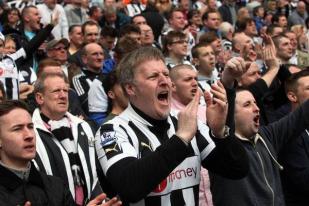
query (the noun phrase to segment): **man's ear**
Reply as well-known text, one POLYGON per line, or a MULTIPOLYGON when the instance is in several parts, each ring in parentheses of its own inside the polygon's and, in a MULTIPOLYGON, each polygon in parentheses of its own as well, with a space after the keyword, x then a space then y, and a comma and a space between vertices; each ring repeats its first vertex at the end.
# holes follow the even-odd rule
POLYGON ((136 89, 134 85, 133 84, 129 84, 129 83, 125 85, 125 89, 127 94, 129 95, 127 96, 135 96, 136 94, 135 88, 136 89))
POLYGON ((42 93, 38 92, 36 94, 35 92, 35 96, 36 102, 40 105, 42 105, 44 102, 44 98, 42 93))
POLYGON ((294 92, 290 91, 287 93, 287 97, 289 100, 290 101, 293 103, 297 103, 298 101, 298 99, 294 92))
POLYGON ((192 64, 195 66, 199 66, 199 59, 197 58, 193 58, 192 60, 192 64))
POLYGON ((176 90, 176 86, 174 82, 172 82, 172 86, 171 89, 172 87, 172 92, 176 92, 177 88, 176 90))
POLYGON ((113 91, 109 90, 107 94, 108 97, 112 99, 116 98, 115 97, 115 95, 113 91))
POLYGON ((86 66, 88 62, 87 63, 87 58, 85 54, 81 56, 82 60, 82 61, 86 66))

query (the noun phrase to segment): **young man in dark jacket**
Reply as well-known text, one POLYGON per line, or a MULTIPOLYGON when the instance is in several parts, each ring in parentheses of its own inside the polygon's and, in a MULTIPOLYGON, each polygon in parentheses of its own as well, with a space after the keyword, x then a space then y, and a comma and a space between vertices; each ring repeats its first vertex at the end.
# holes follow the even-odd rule
MULTIPOLYGON (((60 178, 46 175, 38 171, 37 170, 31 160, 36 156, 36 139, 33 125, 30 114, 26 105, 20 101, 16 100, 9 100, 0 103, 0 154, 1 158, 0 163, 0 205, 22 205, 26 206, 35 205, 66 206, 76 206, 68 187, 60 178)), ((105 193, 97 196, 94 200, 90 201, 87 206, 94 206, 98 205, 105 206, 118 206, 122 203, 115 198, 101 205, 106 196, 105 193)))

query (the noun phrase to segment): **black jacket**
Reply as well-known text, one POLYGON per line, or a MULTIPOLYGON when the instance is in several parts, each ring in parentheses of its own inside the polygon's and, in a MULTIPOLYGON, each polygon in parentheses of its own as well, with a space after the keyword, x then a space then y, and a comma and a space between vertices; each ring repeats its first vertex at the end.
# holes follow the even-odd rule
POLYGON ((304 104, 292 113, 282 119, 267 126, 261 127, 256 137, 251 141, 241 138, 241 142, 247 153, 248 154, 250 167, 247 177, 239 180, 230 180, 214 174, 210 174, 211 185, 211 189, 213 196, 214 205, 219 206, 228 206, 232 205, 243 206, 266 206, 270 205, 277 206, 285 206, 284 200, 279 172, 282 168, 277 161, 279 152, 286 146, 288 145, 291 139, 300 135, 309 124, 309 101, 306 101, 304 104))
POLYGON ((74 206, 75 204, 68 188, 60 179, 56 177, 48 176, 37 171, 34 165, 31 165, 30 175, 28 181, 25 181, 21 179, 12 172, 6 168, 0 165, 0 205, 10 206, 23 205, 28 201, 30 201, 32 206, 74 206))
POLYGON ((306 129, 301 135, 300 137, 293 139, 282 153, 282 161, 284 168, 281 174, 282 176, 283 191, 284 191, 286 203, 287 206, 307 206, 309 202, 309 186, 308 188, 309 180, 309 132, 308 134, 309 128, 306 129))

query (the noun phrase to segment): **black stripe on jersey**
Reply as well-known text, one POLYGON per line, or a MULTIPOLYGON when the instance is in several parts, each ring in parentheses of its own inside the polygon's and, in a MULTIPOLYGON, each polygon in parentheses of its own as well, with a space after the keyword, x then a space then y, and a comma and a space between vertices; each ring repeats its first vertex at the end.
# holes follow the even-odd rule
POLYGON ((149 140, 145 135, 144 133, 140 131, 136 125, 131 121, 129 121, 128 125, 132 128, 137 137, 139 141, 139 158, 147 156, 147 154, 148 154, 152 153, 153 149, 149 140))
POLYGON ((11 78, 5 78, 5 84, 4 86, 6 87, 6 91, 7 99, 13 99, 13 85, 12 81, 15 81, 11 78))
POLYGON ((127 130, 121 125, 118 126, 122 129, 123 129, 123 130, 126 134, 131 145, 134 146, 133 143, 133 142, 131 138, 127 132, 127 130))
POLYGON ((193 185, 194 198, 195 202, 195 206, 198 206, 199 204, 199 185, 195 185, 194 187, 193 185))
POLYGON ((197 130, 196 135, 195 135, 198 148, 201 153, 206 147, 207 147, 209 143, 206 139, 200 132, 201 131, 197 130))
POLYGON ((201 92, 205 92, 205 90, 202 85, 198 82, 198 87, 203 91, 201 92))
POLYGON ((145 200, 145 206, 161 206, 161 196, 153 196, 149 197, 146 197, 145 200))
MULTIPOLYGON (((81 138, 78 138, 79 145, 82 149, 84 156, 86 160, 86 162, 91 162, 89 153, 89 149, 91 146, 89 145, 88 138, 86 135, 87 134, 84 130, 83 126, 80 123, 78 126, 78 131, 80 131, 79 136, 80 134, 81 138)), ((89 170, 90 182, 91 182, 95 181, 93 179, 93 174, 92 174, 93 172, 90 168, 89 170)))
POLYGON ((185 203, 183 195, 183 190, 174 190, 176 191, 172 191, 170 197, 171 205, 184 206, 185 204, 185 203))
POLYGON ((176 119, 177 118, 171 115, 170 116, 170 117, 174 126, 176 132, 178 128, 178 120, 176 119))

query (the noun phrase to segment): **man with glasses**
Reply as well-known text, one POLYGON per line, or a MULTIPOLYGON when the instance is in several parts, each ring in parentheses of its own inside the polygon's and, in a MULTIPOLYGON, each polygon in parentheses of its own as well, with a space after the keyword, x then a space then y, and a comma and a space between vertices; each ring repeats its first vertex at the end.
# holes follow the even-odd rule
POLYGON ((188 40, 187 35, 180 31, 171 31, 164 37, 163 42, 163 52, 166 58, 165 59, 168 69, 172 69, 175 66, 181 64, 187 64, 191 65, 190 61, 185 60, 186 55, 187 57, 188 44, 188 40))
POLYGON ((67 59, 68 61, 68 51, 69 43, 67 39, 63 38, 59 40, 54 39, 54 40, 49 41, 46 48, 47 52, 47 56, 52 59, 56 61, 61 64, 61 67, 64 73, 68 76, 67 59))

